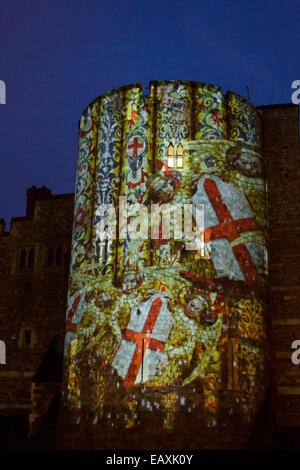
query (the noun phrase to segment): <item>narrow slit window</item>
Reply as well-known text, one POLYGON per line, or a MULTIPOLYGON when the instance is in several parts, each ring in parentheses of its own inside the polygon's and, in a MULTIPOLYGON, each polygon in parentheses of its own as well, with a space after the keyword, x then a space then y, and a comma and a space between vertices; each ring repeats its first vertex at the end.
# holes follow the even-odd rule
POLYGON ((31 344, 32 335, 31 330, 25 330, 24 332, 24 336, 25 344, 26 346, 30 346, 31 344))

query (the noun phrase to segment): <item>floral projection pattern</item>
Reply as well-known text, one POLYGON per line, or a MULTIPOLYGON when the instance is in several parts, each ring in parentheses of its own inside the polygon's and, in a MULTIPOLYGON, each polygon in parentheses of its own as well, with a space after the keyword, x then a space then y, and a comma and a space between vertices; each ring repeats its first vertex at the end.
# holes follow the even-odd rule
POLYGON ((155 81, 150 83, 150 93, 147 97, 138 83, 103 94, 85 109, 80 122, 71 265, 65 346, 65 379, 62 419, 79 432, 81 425, 93 435, 104 435, 107 430, 139 430, 152 421, 162 433, 177 429, 188 416, 196 426, 223 427, 234 418, 251 426, 262 401, 266 382, 267 341, 266 324, 267 256, 266 247, 267 227, 263 165, 260 144, 259 120, 252 105, 229 91, 224 99, 220 87, 201 83, 182 81, 155 81), (122 237, 119 230, 130 226, 139 227, 140 214, 135 207, 140 204, 149 209, 153 205, 204 204, 204 225, 202 233, 202 249, 186 249, 187 236, 177 240, 171 212, 170 234, 165 238, 161 222, 158 237, 142 239, 135 239, 130 231, 122 237), (117 215, 125 198, 127 202, 126 217, 117 217, 115 237, 100 239, 99 224, 111 231, 113 224, 106 207, 114 207, 117 215))

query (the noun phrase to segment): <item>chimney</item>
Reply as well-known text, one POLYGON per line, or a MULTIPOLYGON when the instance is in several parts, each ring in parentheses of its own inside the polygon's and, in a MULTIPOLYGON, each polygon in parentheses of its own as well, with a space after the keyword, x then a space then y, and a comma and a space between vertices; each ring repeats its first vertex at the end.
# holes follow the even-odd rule
POLYGON ((2 217, 0 220, 0 235, 3 235, 5 232, 5 221, 2 217))

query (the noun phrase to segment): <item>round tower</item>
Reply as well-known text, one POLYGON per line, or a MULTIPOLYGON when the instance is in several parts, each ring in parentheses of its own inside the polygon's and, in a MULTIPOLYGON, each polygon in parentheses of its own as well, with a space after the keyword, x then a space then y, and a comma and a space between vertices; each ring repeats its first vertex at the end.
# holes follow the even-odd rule
POLYGON ((243 98, 231 92, 224 95, 219 87, 203 83, 171 80, 150 82, 149 95, 145 95, 140 84, 130 85, 105 93, 91 103, 82 114, 79 129, 79 150, 76 186, 72 249, 66 330, 64 386, 60 420, 60 445, 67 448, 96 449, 222 448, 245 447, 261 407, 268 383, 266 294, 267 290, 267 225, 264 168, 261 146, 259 117, 254 107, 243 98))

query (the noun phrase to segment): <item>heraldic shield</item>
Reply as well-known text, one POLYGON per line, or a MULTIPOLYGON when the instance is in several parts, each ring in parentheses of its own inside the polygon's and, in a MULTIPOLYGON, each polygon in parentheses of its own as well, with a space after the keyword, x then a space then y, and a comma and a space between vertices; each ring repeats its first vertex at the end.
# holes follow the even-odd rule
POLYGON ((153 296, 148 301, 140 303, 132 309, 129 321, 120 346, 112 363, 118 373, 124 380, 125 387, 129 388, 136 384, 154 380, 155 377, 159 370, 159 366, 165 361, 164 347, 174 323, 172 317, 171 313, 168 309, 166 299, 162 296, 153 296))

